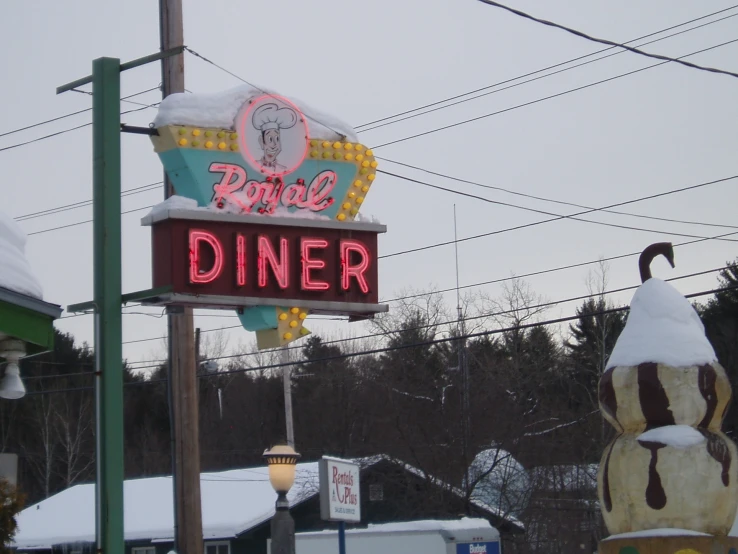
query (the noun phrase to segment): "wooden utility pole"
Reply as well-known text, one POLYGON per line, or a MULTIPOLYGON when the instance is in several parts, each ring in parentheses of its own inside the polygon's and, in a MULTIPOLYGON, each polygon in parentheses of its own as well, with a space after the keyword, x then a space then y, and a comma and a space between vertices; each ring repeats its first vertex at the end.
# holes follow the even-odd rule
MULTIPOLYGON (((193 314, 191 308, 186 308, 180 313, 169 313, 168 321, 170 414, 173 437, 173 475, 174 489, 175 551, 181 554, 203 554, 203 542, 200 485, 199 419, 198 407, 197 364, 196 358, 193 314)), ((183 17, 182 0, 159 0, 161 50, 183 45, 183 17)), ((162 60, 162 94, 164 98, 171 94, 184 92, 184 53, 162 60)), ((175 191, 165 174, 165 197, 171 196, 175 191)))

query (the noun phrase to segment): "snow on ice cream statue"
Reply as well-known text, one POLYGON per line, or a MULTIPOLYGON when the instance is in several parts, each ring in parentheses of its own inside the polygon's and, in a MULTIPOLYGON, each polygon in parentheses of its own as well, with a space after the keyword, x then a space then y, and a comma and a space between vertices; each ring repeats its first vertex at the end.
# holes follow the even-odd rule
POLYGON ((656 243, 644 250, 639 261, 642 283, 633 297, 626 326, 618 340, 599 383, 599 402, 602 413, 618 434, 604 452, 598 472, 598 490, 601 509, 607 527, 612 536, 600 543, 601 554, 697 554, 735 554, 738 540, 727 536, 733 524, 738 504, 738 465, 736 445, 719 430, 731 399, 730 383, 705 335, 703 324, 688 300, 669 284, 651 276, 650 264, 657 255, 664 255, 674 268, 673 250, 671 243, 656 243))
MULTIPOLYGON (((171 208, 205 209, 222 214, 258 215, 331 221, 334 228, 356 229, 369 223, 353 223, 375 179, 377 163, 371 150, 359 143, 356 133, 348 124, 294 100, 251 86, 242 86, 225 92, 212 94, 173 94, 163 100, 153 126, 158 131, 151 139, 178 196, 169 201, 171 208)), ((244 328, 256 332, 258 348, 282 346, 309 334, 304 322, 312 308, 296 303, 238 308, 238 314, 244 328)), ((282 289, 288 289, 286 263, 278 257, 293 259, 290 269, 301 264, 303 268, 301 291, 318 298, 323 290, 328 295, 333 290, 326 275, 336 273, 330 263, 320 259, 315 252, 326 252, 325 241, 302 237, 300 258, 295 259, 278 247, 262 256, 260 241, 258 264, 271 265, 282 289)), ((376 295, 376 288, 371 291, 354 265, 350 276, 345 268, 362 255, 366 261, 362 271, 377 261, 358 246, 335 258, 341 272, 338 287, 343 299, 351 296, 353 284, 358 284, 365 295, 376 295)), ((244 283, 250 267, 239 267, 238 283, 244 283)), ((257 250, 247 245, 239 251, 244 257, 243 250, 257 250)), ((376 305, 373 312, 387 310, 376 305)), ((357 312, 343 315, 366 316, 357 312)), ((349 302, 358 302, 355 294, 349 302)))

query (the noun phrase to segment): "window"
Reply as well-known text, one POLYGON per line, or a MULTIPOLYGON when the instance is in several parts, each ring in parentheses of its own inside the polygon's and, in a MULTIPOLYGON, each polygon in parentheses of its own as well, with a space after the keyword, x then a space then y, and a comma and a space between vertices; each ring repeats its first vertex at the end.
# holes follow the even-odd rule
POLYGON ((205 545, 205 554, 230 554, 230 542, 206 542, 205 545))
POLYGON ((153 546, 148 546, 146 547, 136 547, 132 548, 132 554, 156 554, 156 548, 153 546))
POLYGON ((376 501, 383 501, 383 484, 369 484, 369 500, 373 502, 376 501))

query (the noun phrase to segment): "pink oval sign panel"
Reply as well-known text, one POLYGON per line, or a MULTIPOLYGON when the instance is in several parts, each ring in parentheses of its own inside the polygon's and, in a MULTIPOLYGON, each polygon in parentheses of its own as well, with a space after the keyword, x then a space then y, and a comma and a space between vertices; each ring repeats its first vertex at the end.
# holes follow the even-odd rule
POLYGON ((264 95, 252 99, 241 111, 236 122, 240 150, 249 163, 267 176, 281 176, 292 172, 299 167, 305 158, 309 144, 309 133, 306 118, 294 104, 285 98, 277 95, 264 95))

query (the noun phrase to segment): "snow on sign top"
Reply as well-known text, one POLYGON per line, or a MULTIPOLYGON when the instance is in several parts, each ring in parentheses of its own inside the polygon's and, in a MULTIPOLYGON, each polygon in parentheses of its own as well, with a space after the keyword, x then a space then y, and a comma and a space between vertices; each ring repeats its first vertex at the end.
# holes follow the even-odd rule
POLYGON ((676 367, 684 367, 715 362, 716 358, 715 352, 706 337, 704 327, 698 315, 688 300, 669 284, 657 278, 650 278, 638 288, 632 300, 626 325, 614 348, 606 369, 618 366, 632 366, 647 362, 659 363, 676 367))
MULTIPOLYGON (((178 93, 170 95, 161 102, 158 113, 153 123, 155 128, 171 125, 186 125, 202 127, 213 127, 236 130, 236 120, 244 104, 261 96, 270 95, 279 96, 275 92, 263 88, 244 85, 223 92, 213 93, 178 93)), ((307 119, 307 125, 310 131, 311 138, 332 141, 358 142, 358 137, 351 126, 337 118, 313 108, 298 100, 291 98, 288 99, 307 119)))
POLYGON ((35 277, 25 256, 26 235, 16 222, 4 213, 0 212, 0 287, 9 289, 15 292, 42 299, 42 288, 35 277))

